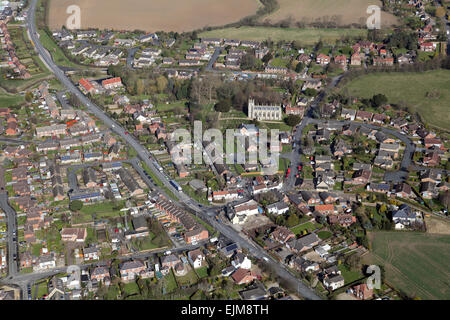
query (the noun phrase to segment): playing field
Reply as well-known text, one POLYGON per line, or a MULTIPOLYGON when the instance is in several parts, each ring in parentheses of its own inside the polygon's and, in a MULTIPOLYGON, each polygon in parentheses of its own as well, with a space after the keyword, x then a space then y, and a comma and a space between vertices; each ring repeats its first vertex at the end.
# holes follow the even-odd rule
POLYGON ((363 97, 367 98, 380 93, 385 94, 388 98, 390 103, 405 105, 409 107, 412 112, 418 112, 424 120, 431 125, 448 130, 450 130, 450 70, 435 70, 431 71, 418 73, 378 73, 366 75, 355 79, 345 86, 344 90, 348 89, 348 93, 354 96, 363 97), (431 98, 427 93, 433 93, 431 98))
POLYGON ((66 12, 69 5, 78 5, 81 10, 81 28, 86 29, 91 27, 103 29, 126 30, 141 30, 153 32, 158 31, 188 31, 208 26, 217 26, 237 21, 256 12, 261 4, 256 0, 129 0, 125 1, 119 0, 50 0, 48 23, 51 29, 56 29, 65 24, 69 16, 66 12))
POLYGON ((246 40, 262 41, 268 39, 275 41, 285 40, 288 41, 292 41, 296 40, 305 45, 312 45, 316 43, 321 39, 326 43, 334 43, 339 39, 345 36, 354 37, 365 37, 367 34, 367 30, 361 29, 320 29, 306 28, 302 29, 294 28, 255 27, 241 27, 237 28, 226 28, 209 31, 201 33, 199 37, 213 37, 246 40))
MULTIPOLYGON (((272 22, 278 22, 287 19, 292 18, 292 22, 302 21, 306 23, 314 22, 318 19, 327 19, 330 21, 336 21, 338 25, 365 24, 368 17, 367 10, 368 6, 375 5, 382 6, 381 1, 377 0, 277 0, 279 4, 279 9, 273 13, 262 18, 264 20, 269 20, 272 22)), ((381 28, 389 27, 397 22, 396 16, 383 12, 381 14, 381 28)))
POLYGON ((369 237, 372 248, 370 254, 364 257, 364 263, 370 263, 384 265, 386 273, 386 279, 389 284, 411 296, 426 299, 450 299, 450 272, 448 268, 450 261, 450 235, 434 235, 425 233, 411 232, 371 232, 369 237))

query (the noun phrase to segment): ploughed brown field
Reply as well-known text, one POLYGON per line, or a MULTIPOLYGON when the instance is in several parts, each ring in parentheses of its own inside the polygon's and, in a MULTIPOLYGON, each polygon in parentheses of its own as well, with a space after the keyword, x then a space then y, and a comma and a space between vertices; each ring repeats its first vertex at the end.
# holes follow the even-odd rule
POLYGON ((93 28, 121 30, 142 30, 150 32, 163 31, 175 31, 179 32, 195 30, 207 26, 218 26, 237 21, 256 12, 261 4, 256 0, 51 0, 49 9, 48 22, 50 29, 57 29, 66 24, 69 14, 65 13, 69 5, 78 5, 81 9, 81 29, 93 28))
MULTIPOLYGON (((272 22, 278 22, 289 18, 293 24, 298 21, 308 23, 314 22, 318 19, 332 21, 336 21, 338 25, 365 24, 369 14, 366 13, 368 6, 373 5, 382 6, 382 0, 277 0, 279 5, 279 9, 269 15, 262 18, 263 21, 268 20, 272 22)), ((385 28, 398 23, 397 17, 385 12, 381 12, 381 27, 385 28)))

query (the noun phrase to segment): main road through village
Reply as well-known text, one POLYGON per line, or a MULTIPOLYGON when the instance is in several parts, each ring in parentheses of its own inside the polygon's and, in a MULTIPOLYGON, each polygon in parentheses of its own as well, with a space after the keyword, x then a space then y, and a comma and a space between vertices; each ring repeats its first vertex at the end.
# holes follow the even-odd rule
MULTIPOLYGON (((177 203, 188 208, 200 218, 207 222, 226 237, 234 241, 240 246, 248 250, 248 252, 258 259, 264 259, 269 266, 280 278, 289 283, 291 287, 296 288, 298 292, 304 299, 313 300, 320 300, 321 298, 310 288, 292 274, 281 264, 277 262, 268 255, 259 247, 253 244, 250 240, 243 237, 235 230, 229 226, 216 221, 213 210, 201 206, 195 201, 183 193, 178 191, 170 184, 168 176, 164 173, 157 170, 152 160, 150 153, 136 140, 130 135, 116 122, 110 118, 96 105, 89 99, 68 79, 64 73, 53 61, 50 55, 40 41, 35 22, 35 14, 38 0, 32 0, 29 8, 27 25, 29 35, 35 46, 35 49, 38 53, 43 61, 60 82, 65 86, 68 91, 76 96, 86 108, 115 133, 121 137, 126 143, 136 151, 137 155, 149 168, 153 173, 178 199, 171 199, 177 203)), ((55 273, 43 274, 39 274, 33 273, 26 276, 14 274, 10 274, 7 283, 19 285, 24 293, 26 284, 48 276, 55 273)))

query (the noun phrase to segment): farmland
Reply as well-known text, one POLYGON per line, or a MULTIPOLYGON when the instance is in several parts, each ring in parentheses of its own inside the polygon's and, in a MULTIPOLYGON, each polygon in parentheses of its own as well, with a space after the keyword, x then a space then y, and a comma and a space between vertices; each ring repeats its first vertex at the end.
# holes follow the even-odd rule
POLYGON ((367 34, 367 30, 361 29, 338 29, 294 28, 259 27, 246 27, 232 28, 225 28, 204 32, 200 34, 200 37, 207 37, 228 38, 244 40, 264 41, 265 40, 270 39, 274 41, 298 41, 305 45, 313 45, 320 40, 326 43, 333 43, 342 38, 347 36, 353 38, 361 37, 365 38, 367 34))
POLYGON ((447 267, 450 261, 450 253, 448 249, 450 242, 450 236, 446 235, 434 235, 425 233, 411 232, 376 232, 368 234, 372 248, 370 254, 364 258, 369 263, 383 265, 386 273, 385 278, 387 283, 404 292, 409 296, 425 299, 450 299, 450 288, 449 283, 450 275, 447 267))
POLYGON ((367 98, 380 93, 384 94, 388 97, 389 103, 393 103, 408 107, 411 112, 418 112, 424 121, 433 126, 444 129, 450 130, 450 115, 448 111, 448 101, 450 101, 450 70, 435 70, 426 72, 414 73, 381 73, 371 74, 356 78, 346 85, 345 90, 349 95, 367 98), (435 93, 432 98, 428 96, 430 92, 435 93))
MULTIPOLYGON (((279 4, 279 9, 269 15, 262 18, 263 21, 278 22, 288 19, 293 23, 300 21, 307 23, 315 22, 317 19, 334 21, 340 26, 354 24, 365 25, 368 15, 366 11, 369 5, 375 5, 382 6, 381 1, 377 0, 348 0, 344 1, 326 0, 277 0, 279 4)), ((382 12, 381 17, 382 28, 389 27, 398 21, 393 15, 382 12)))
POLYGON ((226 1, 218 0, 155 0, 151 1, 135 0, 122 1, 118 0, 51 0, 50 4, 48 22, 50 29, 56 29, 65 24, 69 15, 65 12, 69 5, 78 5, 81 10, 81 29, 92 28, 123 30, 142 30, 151 32, 160 31, 174 31, 179 32, 195 30, 206 26, 223 25, 237 21, 249 15, 253 15, 260 6, 259 0, 230 0, 226 1))

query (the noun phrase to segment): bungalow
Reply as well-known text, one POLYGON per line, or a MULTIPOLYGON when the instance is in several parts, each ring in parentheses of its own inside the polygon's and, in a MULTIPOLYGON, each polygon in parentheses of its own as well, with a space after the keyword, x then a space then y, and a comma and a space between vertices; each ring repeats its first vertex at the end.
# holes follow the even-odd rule
POLYGON ((270 214, 280 215, 285 213, 289 211, 289 207, 284 201, 280 201, 278 202, 267 206, 267 209, 270 214))
POLYGON ((287 228, 282 226, 278 226, 270 235, 271 238, 275 241, 285 244, 289 241, 295 239, 295 235, 292 231, 287 228))
POLYGON ((367 186, 367 190, 374 192, 382 193, 386 193, 389 192, 390 188, 389 184, 379 183, 371 183, 367 186))
POLYGON ((354 121, 356 116, 356 113, 357 111, 353 109, 348 109, 342 108, 341 115, 344 119, 354 121))
POLYGON ((241 268, 238 268, 231 276, 232 278, 237 285, 246 284, 247 284, 255 280, 256 278, 256 276, 249 270, 241 268))
POLYGON ((425 138, 424 141, 425 148, 438 147, 436 148, 442 149, 443 145, 443 144, 441 140, 437 138, 425 138))
POLYGON ((436 184, 432 182, 424 182, 420 184, 420 189, 419 191, 423 198, 426 199, 431 199, 435 197, 437 192, 436 191, 436 184))
POLYGON ((338 224, 344 227, 347 227, 351 225, 356 222, 356 217, 350 214, 340 214, 338 215, 332 215, 328 216, 328 221, 331 225, 336 224, 338 224))
POLYGON ((311 249, 315 246, 318 245, 321 240, 320 239, 315 233, 311 233, 298 239, 293 239, 289 241, 286 243, 286 247, 291 250, 298 253, 311 249))
POLYGON ((87 236, 87 232, 86 228, 63 228, 61 231, 61 238, 63 241, 74 242, 84 242, 87 236))
POLYGON ((356 119, 359 120, 366 122, 372 121, 373 113, 365 111, 359 110, 356 114, 356 119))
POLYGON ((333 194, 326 192, 319 192, 319 196, 322 201, 326 204, 335 203, 337 201, 337 197, 333 194))
POLYGON ((335 213, 337 213, 337 211, 334 205, 332 204, 325 204, 321 205, 318 205, 314 206, 314 211, 323 215, 327 215, 335 213))
POLYGON ((320 203, 320 198, 317 193, 313 193, 308 191, 301 191, 301 195, 303 199, 307 204, 308 205, 312 205, 320 203))
POLYGON ((408 198, 412 195, 412 191, 411 186, 405 183, 401 183, 401 184, 396 185, 395 190, 395 195, 398 197, 404 198, 408 198))
POLYGON ((368 170, 357 170, 353 175, 352 180, 352 184, 358 185, 361 184, 365 184, 369 183, 369 182, 371 175, 372 172, 368 170))
POLYGON ((383 114, 374 114, 372 120, 372 122, 380 124, 384 124, 387 120, 388 122, 389 117, 383 114))

